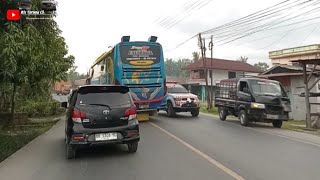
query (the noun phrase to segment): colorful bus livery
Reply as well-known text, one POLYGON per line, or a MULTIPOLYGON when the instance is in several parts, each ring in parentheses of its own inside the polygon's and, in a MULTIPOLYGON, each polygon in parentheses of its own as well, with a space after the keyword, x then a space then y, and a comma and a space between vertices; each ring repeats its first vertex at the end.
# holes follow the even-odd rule
POLYGON ((160 44, 156 42, 156 39, 153 35, 148 41, 130 42, 128 36, 123 37, 121 42, 116 45, 109 51, 101 55, 94 63, 91 68, 90 76, 88 80, 88 84, 115 84, 127 86, 129 87, 135 104, 138 111, 145 112, 156 111, 160 105, 166 93, 165 90, 165 68, 162 48, 160 44))

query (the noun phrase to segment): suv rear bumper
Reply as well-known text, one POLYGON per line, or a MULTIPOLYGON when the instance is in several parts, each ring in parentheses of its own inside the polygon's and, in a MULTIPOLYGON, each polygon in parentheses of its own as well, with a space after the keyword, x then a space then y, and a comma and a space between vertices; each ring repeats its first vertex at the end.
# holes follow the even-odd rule
POLYGON ((139 127, 138 122, 133 125, 123 126, 119 127, 105 128, 93 129, 85 128, 81 125, 83 124, 78 124, 73 127, 73 132, 70 138, 71 138, 70 145, 78 147, 93 146, 98 146, 110 144, 125 144, 134 142, 138 142, 140 140, 139 127), (117 133, 117 137, 119 137, 115 140, 97 141, 95 139, 95 134, 99 134, 97 133, 117 133), (81 140, 74 140, 73 137, 75 136, 80 136, 85 137, 81 140))
POLYGON ((140 136, 134 136, 136 137, 121 139, 116 140, 102 141, 95 141, 89 142, 87 141, 83 142, 79 142, 71 141, 70 144, 71 145, 78 148, 90 147, 97 146, 102 146, 110 144, 126 144, 130 143, 137 142, 140 140, 140 136))

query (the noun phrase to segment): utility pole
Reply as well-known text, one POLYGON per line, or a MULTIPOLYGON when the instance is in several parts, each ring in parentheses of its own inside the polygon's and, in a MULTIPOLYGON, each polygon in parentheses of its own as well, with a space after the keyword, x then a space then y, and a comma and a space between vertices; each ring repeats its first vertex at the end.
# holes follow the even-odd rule
POLYGON ((212 103, 213 99, 213 71, 212 67, 213 59, 213 35, 211 35, 211 41, 209 43, 209 49, 211 52, 211 59, 210 66, 211 70, 210 72, 209 70, 211 79, 210 94, 211 92, 210 97, 210 101, 209 108, 212 109, 213 105, 212 103))
POLYGON ((210 103, 210 94, 208 90, 208 76, 206 64, 206 50, 205 39, 202 39, 201 34, 200 32, 199 35, 199 44, 201 51, 203 66, 204 70, 205 80, 206 84, 205 89, 207 96, 206 101, 207 99, 207 109, 208 109, 210 105, 209 101, 210 103))

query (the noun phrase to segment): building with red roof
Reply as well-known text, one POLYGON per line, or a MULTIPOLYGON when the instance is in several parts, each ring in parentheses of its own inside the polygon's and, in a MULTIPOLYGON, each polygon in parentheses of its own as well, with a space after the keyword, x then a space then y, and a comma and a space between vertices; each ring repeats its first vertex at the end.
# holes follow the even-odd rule
POLYGON ((197 94, 200 99, 204 101, 206 99, 205 82, 205 69, 209 70, 208 71, 208 85, 214 87, 215 87, 217 83, 224 79, 228 79, 235 78, 240 75, 258 75, 262 71, 257 68, 245 62, 239 61, 222 59, 214 58, 207 58, 198 60, 182 69, 190 71, 190 78, 184 85, 195 94, 197 94), (211 82, 211 77, 212 79, 212 85, 211 82))

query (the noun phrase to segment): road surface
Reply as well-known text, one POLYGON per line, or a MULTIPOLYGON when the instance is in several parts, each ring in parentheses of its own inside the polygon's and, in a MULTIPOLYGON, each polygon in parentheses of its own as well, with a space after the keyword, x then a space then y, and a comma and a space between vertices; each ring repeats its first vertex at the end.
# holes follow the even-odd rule
POLYGON ((58 122, 51 130, 36 139, 0 164, 0 180, 65 180, 69 179, 86 180, 104 179, 115 180, 193 180, 197 179, 202 180, 212 179, 223 180, 227 179, 278 180, 309 180, 320 179, 320 155, 320 144, 307 142, 293 138, 270 133, 274 128, 254 126, 249 128, 240 126, 238 122, 223 122, 213 117, 201 115, 197 118, 193 118, 188 114, 179 115, 175 118, 168 118, 163 113, 149 121, 141 124, 141 140, 137 154, 126 154, 126 146, 120 145, 110 146, 102 148, 88 149, 80 151, 76 160, 65 160, 64 155, 63 133, 64 127, 63 121, 58 122))

